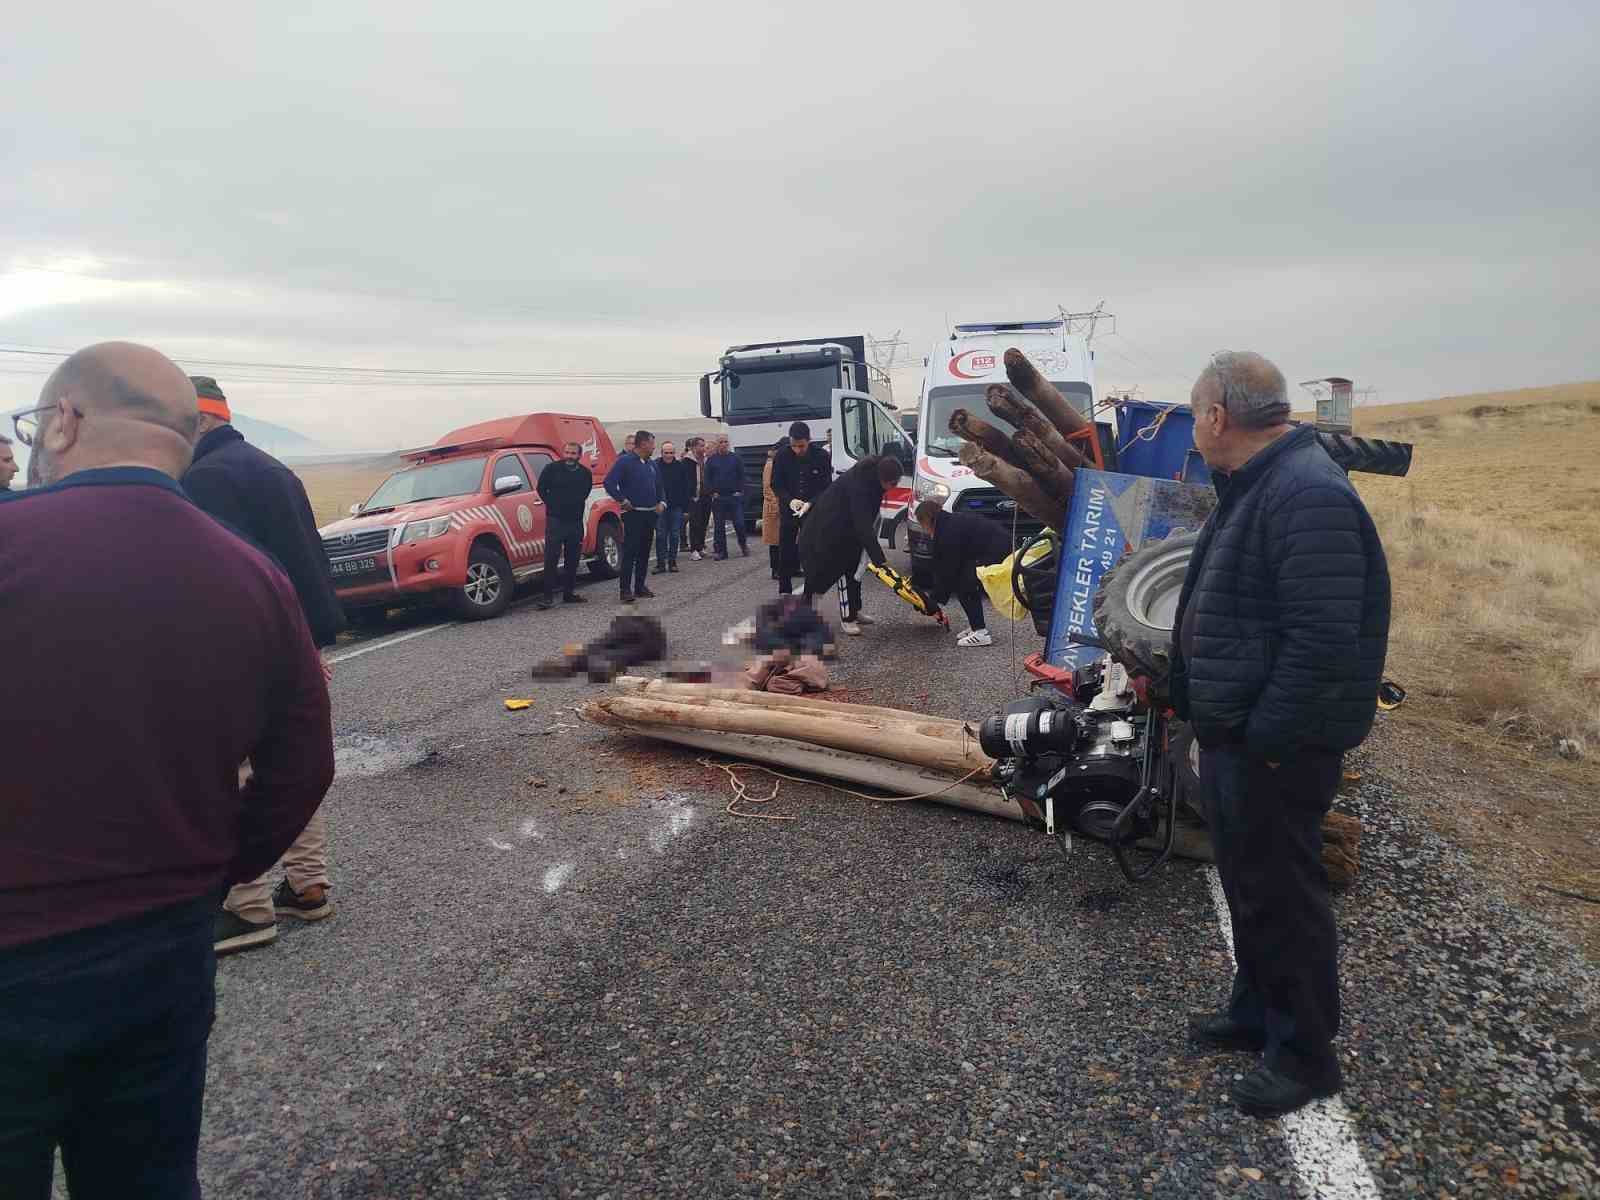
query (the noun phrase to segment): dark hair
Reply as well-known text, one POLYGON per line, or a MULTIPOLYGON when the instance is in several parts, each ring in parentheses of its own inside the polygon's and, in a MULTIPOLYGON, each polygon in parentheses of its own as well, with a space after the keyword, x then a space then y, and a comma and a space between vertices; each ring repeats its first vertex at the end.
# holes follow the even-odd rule
POLYGON ((934 523, 939 512, 944 511, 939 501, 929 499, 925 499, 918 504, 915 511, 916 520, 920 523, 934 523))
POLYGON ((635 432, 634 436, 636 447, 638 443, 645 441, 654 441, 654 434, 647 430, 642 429, 635 432))
POLYGON ((895 483, 904 475, 904 466, 898 458, 891 454, 884 454, 878 460, 876 471, 877 478, 887 487, 895 483))
POLYGON ((802 421, 794 421, 789 428, 788 436, 791 440, 797 439, 811 440, 811 432, 808 425, 802 421))

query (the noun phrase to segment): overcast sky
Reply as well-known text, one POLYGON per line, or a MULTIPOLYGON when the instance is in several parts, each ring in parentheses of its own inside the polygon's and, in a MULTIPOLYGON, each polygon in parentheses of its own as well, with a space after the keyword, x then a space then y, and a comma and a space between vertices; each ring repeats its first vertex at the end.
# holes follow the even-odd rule
MULTIPOLYGON (((626 376, 625 386, 353 385, 258 368, 213 368, 238 409, 343 448, 420 444, 466 421, 545 407, 617 417, 693 414, 696 377, 732 342, 902 329, 917 362, 950 321, 1039 317, 1104 301, 1118 322, 1096 338, 1098 387, 1140 385, 1148 398, 1181 399, 1211 350, 1252 347, 1277 360, 1291 379, 1346 373, 1387 401, 1598 377, 1600 102, 1595 5, 1067 3, 966 5, 502 3, 141 4, 32 4, 10 16, 0 54, 0 346, 66 351, 107 337, 148 341, 198 372, 197 361, 626 376)), ((32 402, 51 359, 0 353, 0 406, 32 402)), ((918 370, 896 374, 901 402, 915 399, 918 370)))

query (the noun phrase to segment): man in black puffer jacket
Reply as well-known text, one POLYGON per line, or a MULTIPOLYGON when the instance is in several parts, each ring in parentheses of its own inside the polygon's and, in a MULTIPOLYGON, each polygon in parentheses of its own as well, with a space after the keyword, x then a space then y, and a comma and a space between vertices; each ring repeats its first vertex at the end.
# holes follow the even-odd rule
POLYGON ((1220 499, 1191 556, 1177 611, 1172 685, 1174 709, 1194 727, 1201 746, 1200 783, 1232 924, 1237 969, 1227 1009, 1191 1019, 1191 1035, 1210 1046, 1265 1051, 1263 1065, 1233 1085, 1235 1103, 1252 1116, 1278 1116, 1340 1089, 1340 1068, 1331 1044, 1339 1025, 1336 933, 1321 856, 1321 824, 1341 780, 1342 754, 1362 742, 1373 722, 1386 649, 1391 601, 1387 565, 1376 530, 1353 486, 1318 444, 1313 428, 1291 426, 1284 376, 1270 361, 1249 352, 1219 352, 1194 385, 1195 443, 1214 474, 1220 499))
POLYGON ((897 485, 903 473, 902 463, 892 455, 864 457, 824 490, 802 515, 796 543, 804 573, 805 594, 809 598, 825 593, 843 579, 846 589, 846 611, 842 614, 841 631, 856 637, 874 620, 862 612, 861 580, 856 575, 863 553, 876 567, 888 566, 878 533, 882 499, 885 491, 897 485))

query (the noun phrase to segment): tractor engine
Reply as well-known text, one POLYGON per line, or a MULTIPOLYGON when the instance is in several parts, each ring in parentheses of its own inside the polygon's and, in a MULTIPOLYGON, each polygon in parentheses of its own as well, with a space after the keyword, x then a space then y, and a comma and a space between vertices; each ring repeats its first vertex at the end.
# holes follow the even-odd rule
MULTIPOLYGON (((983 752, 996 759, 993 775, 1006 795, 1020 805, 1028 821, 1069 845, 1071 828, 1099 841, 1115 841, 1114 824, 1141 790, 1150 719, 1137 698, 1125 667, 1107 660, 1080 669, 1074 682, 1077 699, 1032 697, 1016 702, 982 722, 978 736, 983 752)), ((1156 833, 1153 821, 1140 817, 1122 836, 1134 839, 1156 833)))

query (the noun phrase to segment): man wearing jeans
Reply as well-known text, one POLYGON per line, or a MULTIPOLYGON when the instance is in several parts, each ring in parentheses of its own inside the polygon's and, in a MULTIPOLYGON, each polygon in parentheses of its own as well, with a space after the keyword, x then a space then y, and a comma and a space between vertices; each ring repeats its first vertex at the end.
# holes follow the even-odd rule
MULTIPOLYGON (((318 647, 332 646, 345 623, 307 495, 298 477, 276 459, 248 443, 232 424, 228 402, 215 378, 192 376, 199 412, 194 460, 180 482, 196 505, 273 556, 290 578, 318 647)), ((314 922, 333 916, 328 857, 329 836, 325 812, 320 807, 283 860, 284 879, 275 887, 272 872, 231 889, 218 914, 215 947, 218 955, 265 946, 277 940, 279 915, 314 922)), ((324 665, 324 674, 331 679, 331 667, 324 665)))
POLYGON ((656 574, 678 571, 677 559, 685 512, 694 499, 697 473, 696 464, 689 458, 679 459, 673 442, 664 442, 656 466, 659 491, 663 507, 660 514, 656 536, 656 574))
POLYGON ((604 490, 621 504, 624 530, 620 575, 620 603, 631 604, 636 598, 653 598, 654 594, 645 585, 652 541, 659 516, 664 506, 660 499, 656 470, 649 460, 654 450, 654 435, 645 429, 629 436, 633 448, 617 457, 604 480, 604 490))
POLYGON ((72 354, 48 379, 38 409, 15 419, 38 488, 0 497, 0 610, 24 636, 8 645, 0 725, 22 751, 8 758, 0 814, 0 1197, 47 1200, 58 1147, 73 1197, 175 1200, 199 1196, 196 1163, 215 990, 214 915, 224 887, 268 870, 304 827, 332 781, 333 755, 327 688, 299 600, 277 564, 195 507, 176 483, 189 462, 197 415, 195 389, 177 366, 149 348, 111 342, 72 354), (59 575, 64 545, 116 586, 61 588, 59 575), (237 769, 248 758, 254 778, 241 789, 237 769))
POLYGON ((1321 858, 1321 825, 1340 783, 1342 754, 1362 742, 1373 722, 1386 651, 1391 599, 1386 560, 1373 523, 1352 485, 1319 444, 1314 428, 1292 426, 1284 376, 1271 362, 1252 352, 1218 352, 1193 386, 1194 442, 1212 472, 1219 499, 1191 554, 1174 621, 1176 643, 1171 677, 1172 707, 1193 727, 1200 749, 1200 785, 1231 923, 1237 968, 1225 1008, 1191 1017, 1190 1036, 1208 1048, 1261 1053, 1261 1064, 1231 1084, 1232 1099, 1248 1115, 1274 1118, 1341 1089, 1341 1070, 1332 1042, 1340 1023, 1336 928, 1321 858))
POLYGON ((711 496, 713 507, 715 560, 728 559, 727 537, 725 522, 731 518, 742 556, 749 555, 743 500, 743 469, 739 459, 731 450, 728 436, 722 435, 716 439, 715 451, 705 465, 705 487, 711 496))

